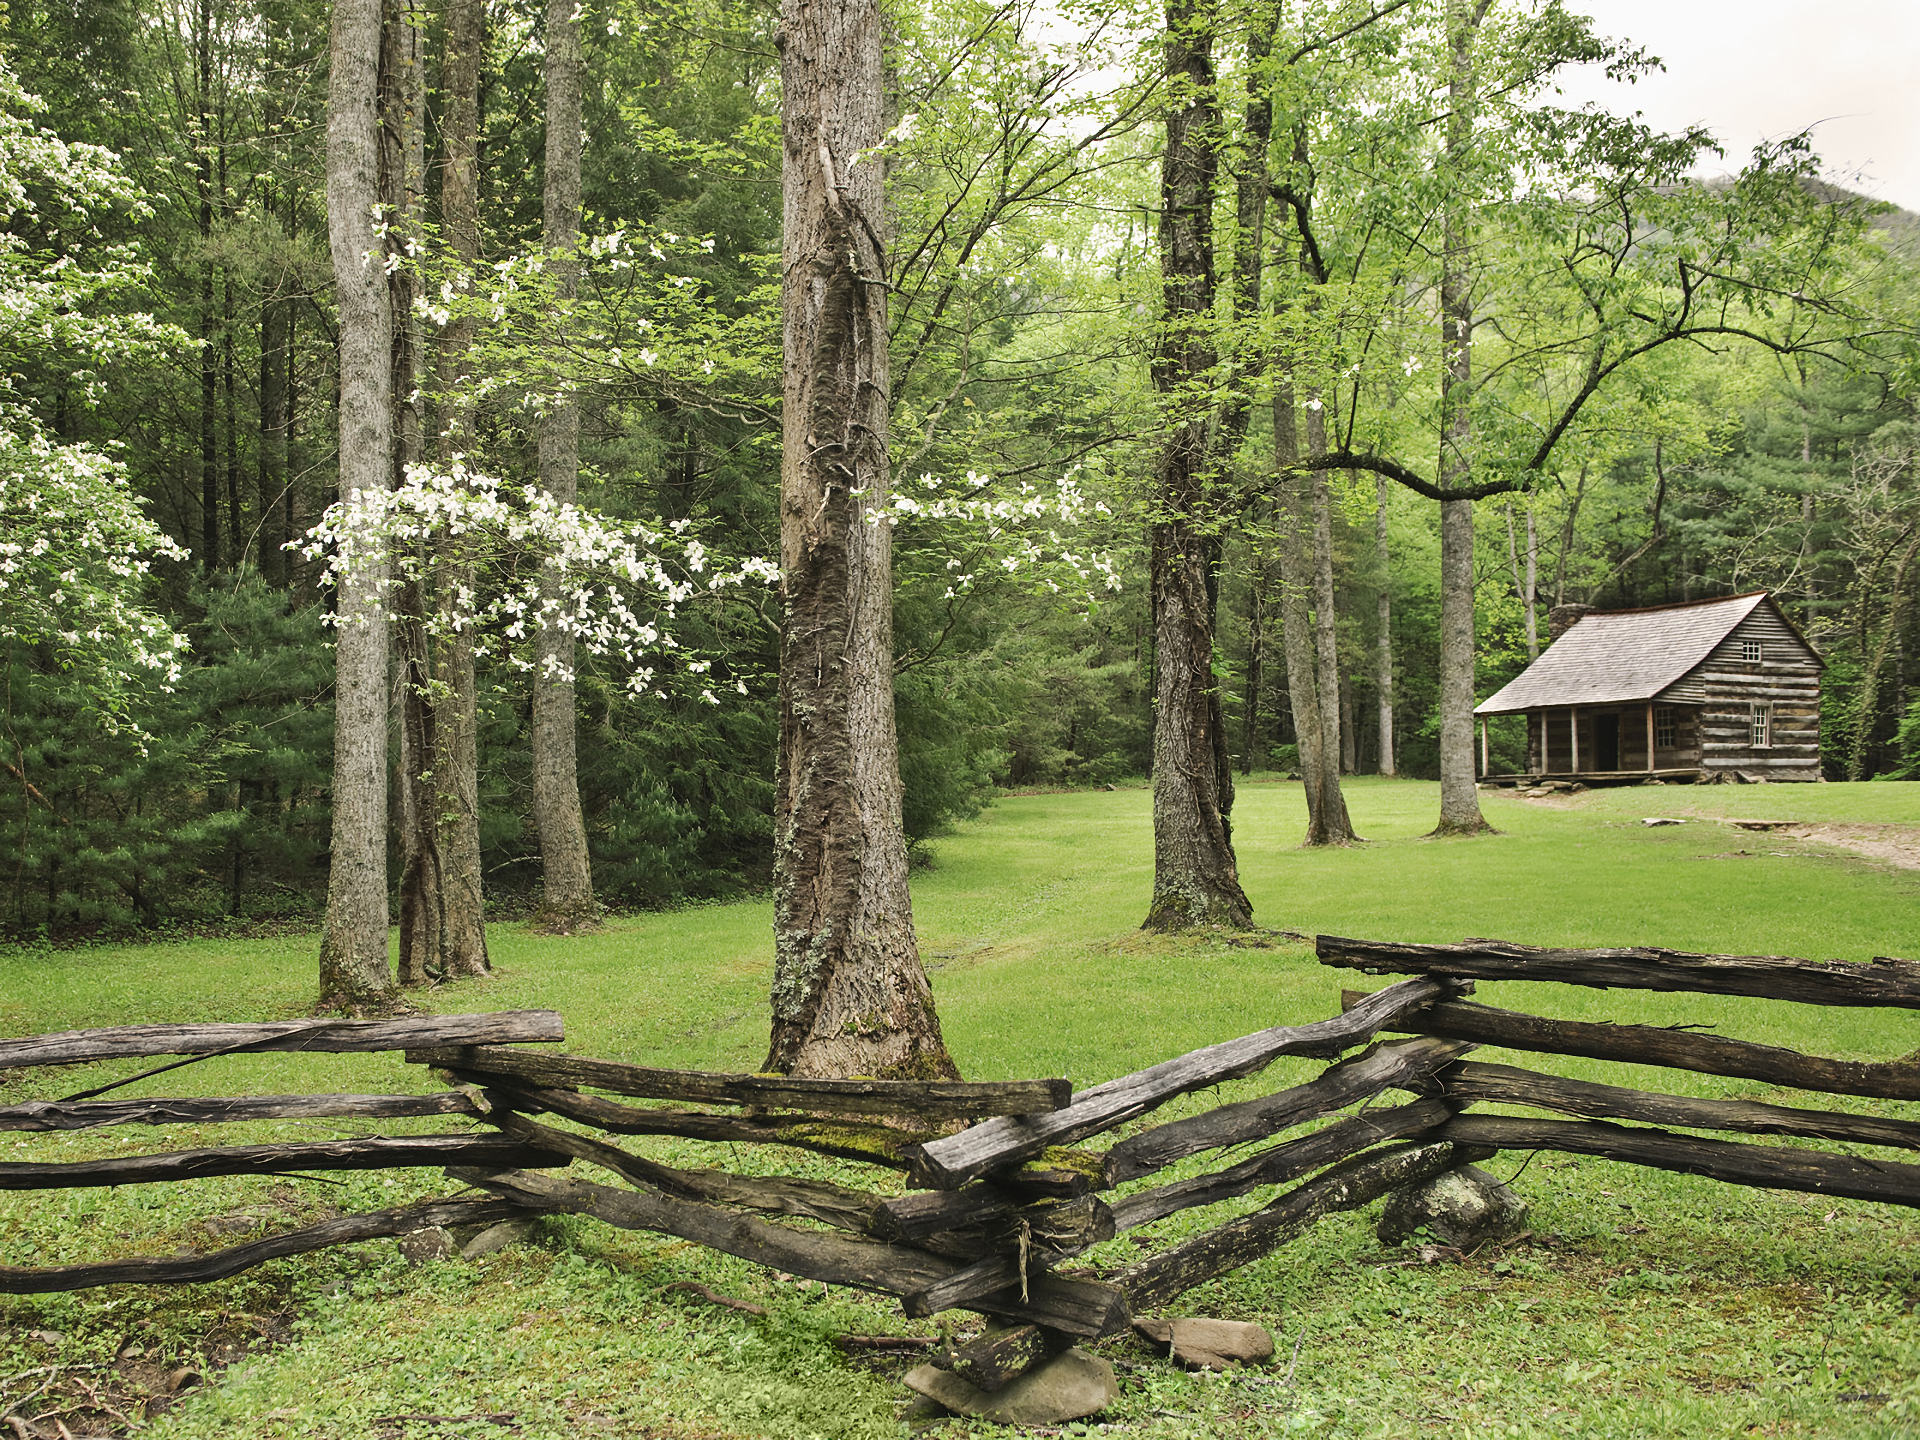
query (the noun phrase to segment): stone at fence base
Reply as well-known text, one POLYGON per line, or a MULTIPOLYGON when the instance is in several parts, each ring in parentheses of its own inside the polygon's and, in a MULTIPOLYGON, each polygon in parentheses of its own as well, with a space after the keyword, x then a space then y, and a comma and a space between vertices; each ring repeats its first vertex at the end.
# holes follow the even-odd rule
POLYGON ((412 1267, 434 1261, 452 1258, 456 1251, 453 1237, 445 1228, 434 1226, 400 1236, 396 1240, 396 1248, 404 1260, 412 1267))
POLYGON ((1233 1363, 1260 1363, 1272 1358, 1275 1346, 1270 1332, 1258 1324, 1189 1316, 1168 1321, 1151 1317, 1136 1317, 1132 1326, 1143 1339, 1167 1349, 1173 1362, 1195 1369, 1225 1370, 1233 1363))
POLYGON ((1430 1181, 1395 1192, 1388 1199, 1375 1233, 1383 1244, 1400 1244, 1423 1229, 1447 1244, 1468 1252, 1485 1245, 1510 1239, 1525 1229, 1529 1206, 1508 1187, 1476 1166, 1468 1165, 1444 1173, 1430 1181))
POLYGON ((1118 1386, 1110 1363, 1075 1347, 1025 1373, 995 1393, 984 1392, 954 1374, 929 1364, 917 1367, 904 1377, 906 1387, 955 1413, 985 1419, 999 1424, 1033 1426, 1056 1425, 1095 1413, 1117 1398, 1118 1386))
POLYGON ((528 1239, 534 1232, 537 1222, 533 1217, 527 1217, 500 1222, 484 1229, 470 1239, 460 1250, 461 1257, 469 1261, 476 1260, 528 1239))

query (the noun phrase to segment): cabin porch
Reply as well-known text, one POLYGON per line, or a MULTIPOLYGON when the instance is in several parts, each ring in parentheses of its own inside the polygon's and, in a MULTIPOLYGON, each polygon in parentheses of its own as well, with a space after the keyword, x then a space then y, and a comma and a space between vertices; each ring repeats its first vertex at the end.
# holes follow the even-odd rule
POLYGON ((1586 707, 1559 707, 1522 711, 1527 728, 1527 769, 1523 774, 1497 775, 1491 773, 1489 716, 1481 716, 1480 778, 1494 782, 1548 778, 1612 784, 1651 779, 1693 780, 1704 776, 1701 715, 1699 706, 1635 702, 1586 707))

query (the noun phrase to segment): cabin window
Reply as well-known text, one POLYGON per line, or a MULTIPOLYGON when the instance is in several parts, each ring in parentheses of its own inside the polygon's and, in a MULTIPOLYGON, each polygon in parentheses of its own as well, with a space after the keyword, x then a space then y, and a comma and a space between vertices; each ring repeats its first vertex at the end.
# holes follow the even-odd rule
POLYGON ((1754 748, 1765 748, 1771 746, 1771 715, 1772 707, 1770 703, 1755 702, 1751 708, 1751 743, 1754 748))
POLYGON ((1676 743, 1677 721, 1673 707, 1655 707, 1655 740, 1656 748, 1673 748, 1676 743))
POLYGON ((1742 661, 1750 663, 1760 663, 1763 659, 1763 643, 1757 639, 1744 639, 1741 643, 1741 649, 1742 661))

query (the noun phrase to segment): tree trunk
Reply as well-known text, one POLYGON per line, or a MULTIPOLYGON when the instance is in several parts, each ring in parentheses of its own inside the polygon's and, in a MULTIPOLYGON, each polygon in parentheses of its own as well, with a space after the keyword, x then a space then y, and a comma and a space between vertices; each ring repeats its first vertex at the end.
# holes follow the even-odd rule
POLYGON ((1167 435, 1155 476, 1157 515, 1148 529, 1156 663, 1153 750, 1154 889, 1145 929, 1176 930, 1205 925, 1250 925, 1252 908, 1239 883, 1230 829, 1233 784, 1219 690, 1212 668, 1220 543, 1208 514, 1215 459, 1210 442, 1213 417, 1204 395, 1217 358, 1208 330, 1215 299, 1212 209, 1215 199, 1219 118, 1211 57, 1214 20, 1212 0, 1168 0, 1165 44, 1167 73, 1180 99, 1167 119, 1159 242, 1163 290, 1162 333, 1152 364, 1152 380, 1164 406, 1167 435))
POLYGON ((1376 658, 1376 687, 1378 700, 1379 774, 1391 778, 1397 774, 1395 755, 1391 577, 1388 533, 1389 479, 1379 475, 1376 485, 1376 508, 1375 531, 1378 578, 1378 632, 1376 658))
MULTIPOLYGON (((477 699, 474 656, 470 634, 463 626, 446 635, 437 648, 439 691, 436 770, 441 827, 439 838, 444 916, 443 952, 449 976, 474 976, 491 970, 485 928, 477 765, 477 699)), ((470 272, 480 259, 478 172, 481 64, 486 44, 485 0, 449 0, 442 80, 445 99, 443 131, 446 159, 441 182, 441 219, 446 240, 458 265, 470 272)), ((464 318, 446 327, 441 340, 441 390, 454 395, 465 380, 474 322, 464 318)), ((443 461, 468 450, 473 440, 465 403, 455 399, 440 417, 438 446, 443 461)), ((472 584, 471 569, 456 538, 443 542, 436 564, 443 596, 472 584)))
MULTIPOLYGON (((547 623, 540 628, 532 701, 532 767, 533 805, 540 838, 544 885, 541 916, 546 927, 564 932, 593 922, 595 915, 588 846, 577 779, 574 636, 560 626, 547 623)), ((583 61, 575 0, 548 0, 545 74, 547 114, 544 207, 544 241, 561 308, 574 298, 578 284, 577 242, 581 202, 581 92, 583 61)), ((541 485, 560 502, 574 503, 578 492, 579 413, 570 398, 561 397, 539 423, 538 463, 541 485)), ((542 602, 556 606, 563 601, 564 580, 548 570, 542 576, 542 602)))
POLYGON ((200 398, 201 558, 204 573, 211 574, 219 568, 222 555, 217 433, 218 356, 214 332, 214 294, 216 265, 212 257, 214 186, 211 123, 212 48, 210 0, 199 0, 195 13, 197 130, 195 134, 198 231, 202 247, 198 324, 201 393, 200 398))
MULTIPOLYGON (((1465 200, 1458 192, 1472 142, 1476 89, 1473 50, 1476 28, 1485 6, 1469 9, 1469 0, 1448 0, 1448 21, 1451 67, 1445 160, 1456 187, 1445 212, 1441 315, 1443 361, 1441 483, 1450 489, 1470 482, 1472 298, 1469 269, 1471 259, 1465 200)), ((1441 556, 1440 733, 1441 813, 1434 834, 1475 834, 1489 829, 1479 809, 1473 730, 1475 639, 1473 580, 1473 501, 1441 501, 1441 556)))
MULTIPOLYGON (((1337 621, 1337 599, 1333 568, 1329 482, 1325 471, 1314 471, 1311 479, 1314 634, 1316 692, 1320 708, 1325 764, 1337 778, 1348 747, 1341 716, 1337 621)), ((1309 411, 1309 438, 1315 453, 1324 453, 1324 424, 1320 422, 1323 411, 1309 411)))
MULTIPOLYGON (((364 521, 390 480, 392 448, 390 385, 392 318, 375 219, 378 201, 379 133, 376 101, 381 39, 381 0, 336 0, 332 15, 327 144, 329 238, 339 316, 339 460, 341 501, 364 521)), ((320 958, 320 1002, 358 1011, 391 1005, 396 993, 388 963, 386 856, 386 714, 388 642, 383 600, 388 565, 383 551, 372 545, 350 560, 341 578, 337 620, 332 846, 327 912, 320 958)))
MULTIPOLYGON (((423 985, 443 974, 444 914, 438 836, 436 709, 430 682, 431 657, 425 620, 427 578, 417 564, 425 557, 416 553, 414 569, 397 590, 394 602, 398 646, 400 822, 403 862, 399 891, 399 982, 406 986, 423 985)), ((418 18, 408 0, 386 0, 382 49, 382 192, 398 244, 411 248, 419 242, 424 171, 424 96, 418 18)), ((404 485, 407 467, 423 459, 419 388, 420 324, 413 311, 419 283, 413 267, 402 264, 387 277, 392 308, 391 395, 394 410, 393 487, 404 485)))
POLYGON ((1290 384, 1283 380, 1275 386, 1273 405, 1274 452, 1280 479, 1282 624, 1290 701, 1308 813, 1304 846, 1347 844, 1354 838, 1339 779, 1337 751, 1330 743, 1314 652, 1316 638, 1311 600, 1315 576, 1313 508, 1314 475, 1294 473, 1300 458, 1297 412, 1290 384))
MULTIPOLYGON (((260 415, 257 474, 258 507, 260 518, 260 571, 267 580, 285 584, 290 560, 283 547, 290 538, 279 519, 284 513, 282 494, 288 482, 288 429, 289 393, 287 385, 290 303, 277 292, 287 277, 273 274, 262 297, 259 321, 259 393, 260 415)), ((270 222, 273 217, 273 195, 270 191, 262 208, 270 222)))
POLYGON ((1248 593, 1249 648, 1243 695, 1242 722, 1243 744, 1242 775, 1251 775, 1254 766, 1259 734, 1259 716, 1265 659, 1268 593, 1271 582, 1269 559, 1256 539, 1248 545, 1251 560, 1248 593))
POLYGON ((954 1077, 917 948, 911 915, 892 686, 891 529, 882 517, 889 492, 889 411, 883 173, 875 152, 884 133, 883 23, 875 0, 784 0, 778 44, 782 56, 784 405, 781 487, 782 601, 780 735, 775 794, 775 963, 768 1070, 790 1074, 954 1077))

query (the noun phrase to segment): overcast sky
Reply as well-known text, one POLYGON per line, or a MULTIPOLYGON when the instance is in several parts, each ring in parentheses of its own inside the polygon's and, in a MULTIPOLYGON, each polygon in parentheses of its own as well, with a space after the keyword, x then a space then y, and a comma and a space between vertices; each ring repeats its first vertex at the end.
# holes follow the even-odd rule
POLYGON ((1570 99, 1599 99, 1615 110, 1641 110, 1650 124, 1669 130, 1697 122, 1712 129, 1726 149, 1726 170, 1738 169, 1756 143, 1815 125, 1815 142, 1832 178, 1885 200, 1920 212, 1920 0, 1570 0, 1569 8, 1591 14, 1600 33, 1631 39, 1663 59, 1667 69, 1630 87, 1610 84, 1601 74, 1569 74, 1563 88, 1570 99))

